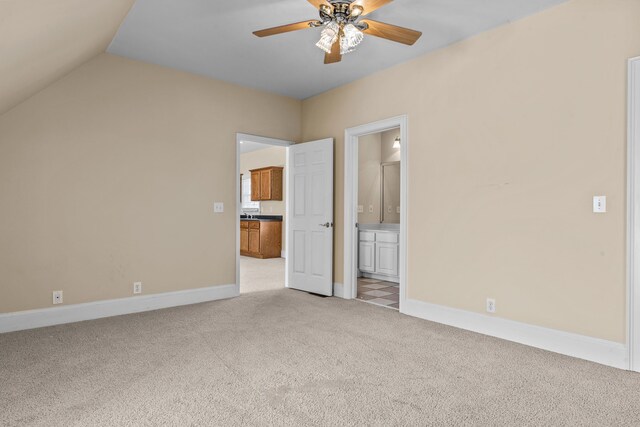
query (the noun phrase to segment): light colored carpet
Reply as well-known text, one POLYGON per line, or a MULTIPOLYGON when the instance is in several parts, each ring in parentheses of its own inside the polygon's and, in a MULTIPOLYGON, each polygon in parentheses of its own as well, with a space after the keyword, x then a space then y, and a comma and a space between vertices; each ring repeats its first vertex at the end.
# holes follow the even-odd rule
POLYGON ((0 335, 0 425, 77 426, 112 425, 443 425, 520 426, 581 425, 604 426, 640 425, 640 379, 639 375, 408 317, 394 311, 359 302, 319 297, 291 290, 251 293, 235 299, 22 332, 0 335))
POLYGON ((262 259, 240 256, 240 291, 242 294, 247 293, 271 290, 277 290, 285 288, 285 258, 262 259))

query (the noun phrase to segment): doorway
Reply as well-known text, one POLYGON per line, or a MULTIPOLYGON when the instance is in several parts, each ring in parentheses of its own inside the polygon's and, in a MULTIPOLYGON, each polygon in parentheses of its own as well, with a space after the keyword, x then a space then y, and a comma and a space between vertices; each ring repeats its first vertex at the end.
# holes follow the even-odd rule
POLYGON ((236 187, 237 202, 236 207, 237 234, 236 251, 236 278, 241 294, 263 291, 283 289, 287 286, 287 250, 286 246, 287 202, 287 149, 293 142, 245 134, 237 134, 236 143, 237 148, 236 187))
POLYGON ((345 251, 343 298, 350 299, 356 298, 402 311, 407 289, 407 246, 408 166, 407 162, 409 146, 406 115, 347 129, 345 133, 345 251))

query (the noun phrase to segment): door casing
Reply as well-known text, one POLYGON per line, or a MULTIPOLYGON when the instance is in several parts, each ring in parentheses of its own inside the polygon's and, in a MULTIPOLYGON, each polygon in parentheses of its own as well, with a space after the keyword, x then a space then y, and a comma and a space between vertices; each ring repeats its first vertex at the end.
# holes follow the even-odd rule
MULTIPOLYGON (((240 173, 240 158, 241 154, 240 150, 241 142, 252 142, 275 146, 288 147, 294 144, 294 142, 283 140, 253 135, 241 133, 236 133, 236 175, 235 173, 236 214, 236 286, 239 293, 240 289, 240 225, 241 205, 240 192, 241 192, 239 179, 240 173)), ((283 177, 285 198, 288 197, 287 178, 288 168, 285 168, 285 176, 283 177)), ((288 287, 288 255, 285 258, 285 286, 288 287)), ((285 222, 289 214, 285 206, 285 222)), ((287 233, 285 229, 285 239, 287 233)))
POLYGON ((627 301, 628 305, 627 314, 627 344, 629 369, 640 373, 640 325, 636 324, 640 321, 640 168, 640 57, 629 59, 628 70, 628 123, 627 172, 627 301))
POLYGON ((334 295, 353 300, 357 296, 358 230, 356 226, 358 216, 358 137, 382 132, 400 127, 401 149, 401 175, 400 250, 399 261, 400 293, 399 310, 403 313, 403 305, 407 298, 408 279, 407 281, 408 221, 409 217, 408 212, 409 188, 408 175, 409 167, 408 163, 409 143, 407 114, 387 119, 346 129, 345 134, 345 170, 344 229, 344 274, 342 292, 334 289, 334 295))

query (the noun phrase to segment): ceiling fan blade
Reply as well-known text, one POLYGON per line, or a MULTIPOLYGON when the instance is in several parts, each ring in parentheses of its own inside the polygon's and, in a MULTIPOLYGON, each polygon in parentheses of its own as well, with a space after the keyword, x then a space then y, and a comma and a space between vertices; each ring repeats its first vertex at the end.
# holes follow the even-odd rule
POLYGON ((336 41, 332 46, 331 53, 329 53, 325 54, 325 58, 324 63, 326 64, 330 64, 340 62, 342 58, 342 56, 340 52, 340 39, 339 37, 336 41))
POLYGON ((397 26, 367 19, 360 21, 365 23, 370 27, 362 32, 374 36, 390 40, 407 45, 412 45, 421 37, 422 33, 418 31, 397 26))
POLYGON ((357 0, 352 3, 352 5, 357 5, 362 6, 364 10, 363 15, 366 15, 392 2, 394 0, 357 0))
POLYGON ((296 23, 289 24, 257 31, 256 30, 253 34, 259 37, 264 37, 269 36, 300 30, 311 28, 309 24, 317 22, 317 20, 309 20, 296 23))
POLYGON ((329 6, 328 2, 325 0, 307 0, 317 9, 319 9, 322 4, 329 6))

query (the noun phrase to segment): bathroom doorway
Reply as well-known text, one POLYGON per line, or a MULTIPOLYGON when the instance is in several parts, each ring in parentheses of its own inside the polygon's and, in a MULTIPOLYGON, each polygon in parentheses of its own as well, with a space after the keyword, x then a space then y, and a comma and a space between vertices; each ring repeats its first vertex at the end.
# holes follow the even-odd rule
POLYGON ((345 148, 346 152, 345 179, 346 183, 345 208, 345 223, 354 225, 345 229, 345 275, 344 296, 392 309, 402 310, 402 302, 406 297, 406 207, 407 203, 406 162, 407 149, 406 126, 406 116, 392 119, 346 130, 345 148))

